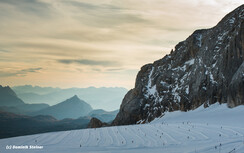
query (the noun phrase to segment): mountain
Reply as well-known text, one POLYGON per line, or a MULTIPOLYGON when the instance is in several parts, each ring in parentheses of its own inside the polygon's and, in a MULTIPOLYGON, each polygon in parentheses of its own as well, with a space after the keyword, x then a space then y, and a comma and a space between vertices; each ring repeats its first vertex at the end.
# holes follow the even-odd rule
POLYGON ((43 95, 59 91, 61 90, 60 88, 46 87, 35 86, 29 85, 25 85, 21 86, 13 86, 12 88, 17 94, 22 93, 36 93, 42 95, 43 95))
POLYGON ((206 107, 217 102, 223 103, 227 103, 229 107, 233 107, 244 104, 244 5, 243 5, 226 15, 214 28, 197 30, 184 41, 177 44, 170 54, 158 60, 151 64, 144 65, 137 75, 135 87, 126 94, 120 107, 120 111, 113 122, 113 125, 118 125, 151 122, 155 117, 163 116, 165 112, 170 112, 178 110, 185 111, 196 109, 202 104, 206 107))
POLYGON ((87 115, 92 109, 90 105, 81 100, 76 96, 73 97, 61 103, 54 106, 50 107, 46 104, 27 104, 19 98, 17 96, 13 90, 9 87, 2 87, 0 84, 0 138, 4 138, 8 137, 19 136, 38 133, 67 130, 86 128, 91 118, 89 117, 80 117, 87 115), (58 120, 54 117, 45 115, 46 114, 53 115, 59 119, 68 118, 79 118, 77 119, 70 119, 58 120), (25 115, 32 114, 36 114, 37 111, 41 115, 29 117, 25 115))
POLYGON ((47 116, 41 115, 32 117, 23 115, 18 115, 13 113, 5 112, 0 111, 0 138, 6 138, 10 137, 28 135, 32 134, 49 132, 60 131, 78 129, 85 128, 87 127, 90 120, 90 118, 86 117, 79 118, 74 120, 74 119, 57 120, 51 116, 47 116))
POLYGON ((9 87, 8 86, 4 87, 0 85, 0 110, 3 111, 11 112, 19 114, 27 114, 31 112, 38 111, 45 108, 49 107, 49 105, 45 104, 27 104, 19 98, 18 97, 13 90, 9 87))
POLYGON ((20 98, 18 98, 14 91, 8 86, 4 87, 0 85, 0 106, 17 106, 25 104, 20 98))
POLYGON ((33 86, 29 85, 24 85, 26 86, 18 86, 12 87, 13 89, 20 98, 26 102, 30 104, 37 103, 46 103, 50 105, 54 105, 60 102, 65 100, 70 97, 74 95, 76 95, 81 98, 88 103, 95 109, 103 109, 107 111, 111 111, 119 109, 120 102, 121 102, 124 96, 128 90, 124 88, 118 87, 105 87, 97 88, 93 87, 83 88, 71 88, 65 89, 46 87, 33 86))
POLYGON ((92 110, 88 115, 88 116, 99 119, 100 121, 108 123, 114 120, 119 111, 120 110, 117 110, 109 112, 102 109, 95 109, 97 110, 92 110))
POLYGON ((58 119, 71 118, 75 119, 80 117, 88 115, 89 112, 92 111, 92 107, 84 101, 79 99, 76 95, 60 103, 47 108, 39 111, 32 114, 30 115, 50 115, 58 119))

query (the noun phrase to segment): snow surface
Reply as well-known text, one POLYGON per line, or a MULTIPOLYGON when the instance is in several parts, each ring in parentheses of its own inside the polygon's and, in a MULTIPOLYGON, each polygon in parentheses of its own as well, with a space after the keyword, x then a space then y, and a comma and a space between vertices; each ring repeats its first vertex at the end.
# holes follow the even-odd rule
POLYGON ((219 152, 224 153, 228 153, 232 151, 232 153, 244 153, 244 124, 243 120, 244 112, 244 106, 240 106, 231 109, 224 105, 215 104, 205 109, 202 106, 195 110, 186 112, 182 112, 178 111, 165 113, 165 116, 156 119, 148 124, 110 127, 95 129, 71 130, 73 131, 56 132, 40 134, 4 139, 0 139, 0 152, 3 153, 81 153, 111 153, 115 152, 124 153, 163 153, 214 153, 219 152), (38 145, 43 146, 43 149, 37 150, 6 150, 6 145, 38 145))
POLYGON ((190 60, 185 62, 185 64, 192 65, 194 64, 195 60, 196 59, 192 59, 190 60))
POLYGON ((152 86, 152 76, 154 69, 154 67, 152 67, 152 71, 151 69, 148 80, 148 83, 146 87, 147 89, 147 94, 145 95, 147 98, 151 95, 155 95, 156 91, 157 93, 156 86, 157 85, 152 86))

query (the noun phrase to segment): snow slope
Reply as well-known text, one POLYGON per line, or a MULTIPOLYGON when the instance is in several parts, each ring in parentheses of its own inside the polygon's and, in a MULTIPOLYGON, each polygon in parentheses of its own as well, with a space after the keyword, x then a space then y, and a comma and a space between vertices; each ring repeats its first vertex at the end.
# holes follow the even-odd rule
POLYGON ((194 111, 184 112, 176 112, 166 113, 164 117, 155 119, 154 121, 149 124, 124 126, 110 127, 95 129, 73 130, 74 131, 57 132, 18 137, 5 139, 0 139, 0 152, 3 153, 70 153, 80 153, 84 152, 97 153, 111 153, 115 152, 126 153, 145 153, 149 152, 154 153, 196 153, 214 153, 218 152, 225 153, 244 153, 244 106, 241 106, 230 109, 225 105, 214 104, 207 108, 200 107, 194 111), (29 149, 7 150, 6 145, 36 145, 43 146, 43 149, 29 149))

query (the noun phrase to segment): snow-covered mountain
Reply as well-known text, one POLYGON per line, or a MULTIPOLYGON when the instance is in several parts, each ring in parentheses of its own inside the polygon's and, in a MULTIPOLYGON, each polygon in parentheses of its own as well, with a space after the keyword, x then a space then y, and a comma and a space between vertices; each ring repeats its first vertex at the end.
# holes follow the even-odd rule
POLYGON ((100 152, 107 153, 146 153, 151 152, 156 153, 160 153, 164 152, 169 153, 214 153, 218 152, 225 153, 244 153, 244 124, 243 120, 244 112, 244 107, 243 105, 232 108, 228 108, 226 104, 219 105, 217 102, 206 109, 203 105, 200 107, 192 111, 184 112, 179 111, 171 112, 166 112, 164 117, 156 119, 150 123, 145 124, 122 126, 107 127, 95 129, 87 129, 40 134, 4 139, 0 139, 0 147, 1 153, 32 153, 36 152, 41 153, 85 153, 89 152, 96 153, 100 152), (38 146, 43 149, 6 149, 6 147, 12 147, 15 146, 38 146))
POLYGON ((226 15, 214 28, 197 30, 184 41, 177 44, 170 54, 156 61, 152 64, 148 64, 143 66, 137 76, 136 80, 135 87, 128 92, 124 98, 117 116, 113 122, 113 125, 122 125, 149 122, 165 113, 178 110, 185 111, 196 109, 203 104, 206 107, 217 102, 223 103, 227 103, 229 107, 233 107, 244 104, 244 19, 244 5, 243 5, 226 15))

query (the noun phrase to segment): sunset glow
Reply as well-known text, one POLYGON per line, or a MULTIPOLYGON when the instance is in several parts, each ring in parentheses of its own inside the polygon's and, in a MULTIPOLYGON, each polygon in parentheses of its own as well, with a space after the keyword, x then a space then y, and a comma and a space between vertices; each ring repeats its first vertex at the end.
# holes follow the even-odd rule
POLYGON ((83 87, 94 86, 98 87, 105 86, 119 86, 129 88, 133 88, 137 73, 144 64, 149 63, 161 58, 170 52, 178 42, 185 40, 194 30, 204 28, 209 28, 217 24, 217 22, 229 12, 243 3, 241 0, 187 0, 183 1, 177 0, 155 0, 151 1, 145 0, 125 0, 121 1, 109 0, 105 0, 101 1, 97 0, 86 1, 82 0, 0 0, 0 73, 1 85, 7 85, 11 86, 27 84, 67 88, 68 87, 83 87))

